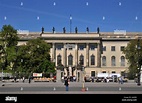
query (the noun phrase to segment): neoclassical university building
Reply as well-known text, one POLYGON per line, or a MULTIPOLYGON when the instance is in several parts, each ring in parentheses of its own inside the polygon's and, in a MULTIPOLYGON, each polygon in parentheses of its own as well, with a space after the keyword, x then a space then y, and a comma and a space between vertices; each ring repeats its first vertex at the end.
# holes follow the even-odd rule
POLYGON ((115 74, 119 76, 127 72, 129 64, 128 63, 122 51, 127 45, 130 40, 135 39, 142 36, 142 32, 127 32, 119 30, 117 30, 113 32, 98 32, 100 31, 94 32, 89 32, 89 31, 82 33, 84 32, 78 32, 76 31, 71 33, 61 32, 59 33, 54 31, 52 32, 43 32, 45 31, 39 32, 32 32, 24 33, 23 31, 19 33, 20 40, 17 45, 21 45, 24 44, 30 39, 31 39, 39 37, 46 41, 48 43, 52 45, 51 49, 50 50, 51 59, 58 67, 58 62, 60 61, 63 66, 63 71, 62 69, 60 73, 59 71, 59 76, 77 76, 79 79, 82 71, 85 76, 87 76, 92 77, 90 76, 96 77, 102 75, 109 76, 113 74, 115 74), (78 66, 81 65, 81 68, 78 66))

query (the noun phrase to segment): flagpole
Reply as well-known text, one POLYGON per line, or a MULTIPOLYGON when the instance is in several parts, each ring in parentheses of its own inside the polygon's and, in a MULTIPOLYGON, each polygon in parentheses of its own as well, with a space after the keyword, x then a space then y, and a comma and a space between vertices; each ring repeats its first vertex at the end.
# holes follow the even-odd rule
POLYGON ((72 28, 72 16, 70 14, 70 33, 73 31, 71 30, 72 28))

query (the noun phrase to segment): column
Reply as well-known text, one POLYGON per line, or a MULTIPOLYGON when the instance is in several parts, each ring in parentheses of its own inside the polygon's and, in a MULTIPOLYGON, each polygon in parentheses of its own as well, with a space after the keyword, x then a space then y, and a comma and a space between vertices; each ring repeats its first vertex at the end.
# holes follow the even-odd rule
POLYGON ((63 48, 64 46, 63 51, 64 56, 63 54, 63 59, 64 71, 66 77, 68 73, 67 68, 67 50, 66 43, 62 44, 64 45, 63 48))
POLYGON ((97 67, 101 67, 101 56, 100 47, 100 43, 98 43, 97 48, 97 67))
POLYGON ((77 67, 78 63, 78 44, 75 44, 75 64, 77 67))
POLYGON ((55 48, 55 43, 52 43, 52 58, 55 63, 56 58, 54 57, 56 57, 55 48))
POLYGON ((67 47, 66 49, 66 43, 62 44, 64 45, 63 48, 64 46, 63 51, 63 55, 64 53, 63 60, 63 64, 65 68, 67 65, 67 52, 66 54, 67 50, 66 51, 67 47))
POLYGON ((90 66, 89 65, 89 43, 86 43, 86 67, 90 66))
POLYGON ((58 70, 57 68, 56 78, 56 82, 61 82, 61 70, 58 70))

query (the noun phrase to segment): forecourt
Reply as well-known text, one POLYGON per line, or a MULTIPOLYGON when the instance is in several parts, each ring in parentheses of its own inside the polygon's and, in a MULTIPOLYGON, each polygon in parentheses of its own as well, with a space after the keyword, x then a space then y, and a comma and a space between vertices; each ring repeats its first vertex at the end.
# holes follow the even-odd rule
POLYGON ((138 85, 134 82, 129 82, 122 84, 110 82, 111 83, 99 83, 93 82, 95 83, 89 82, 84 82, 86 83, 78 82, 71 82, 69 86, 69 91, 65 91, 65 87, 63 83, 61 82, 34 82, 28 83, 28 81, 24 82, 19 82, 15 83, 11 82, 6 82, 4 83, 0 82, 0 94, 14 94, 12 93, 17 94, 67 94, 65 93, 70 94, 142 94, 142 86, 136 86, 138 85), (83 87, 84 87, 86 91, 82 91, 83 87))

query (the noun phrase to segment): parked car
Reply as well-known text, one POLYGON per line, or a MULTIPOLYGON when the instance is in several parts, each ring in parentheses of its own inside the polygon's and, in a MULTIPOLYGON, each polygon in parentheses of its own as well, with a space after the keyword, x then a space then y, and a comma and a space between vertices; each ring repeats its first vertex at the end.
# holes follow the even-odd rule
POLYGON ((103 78, 99 77, 98 77, 95 82, 102 82, 103 78))
POLYGON ((92 81, 91 77, 88 77, 88 76, 84 78, 85 82, 91 82, 92 81))

